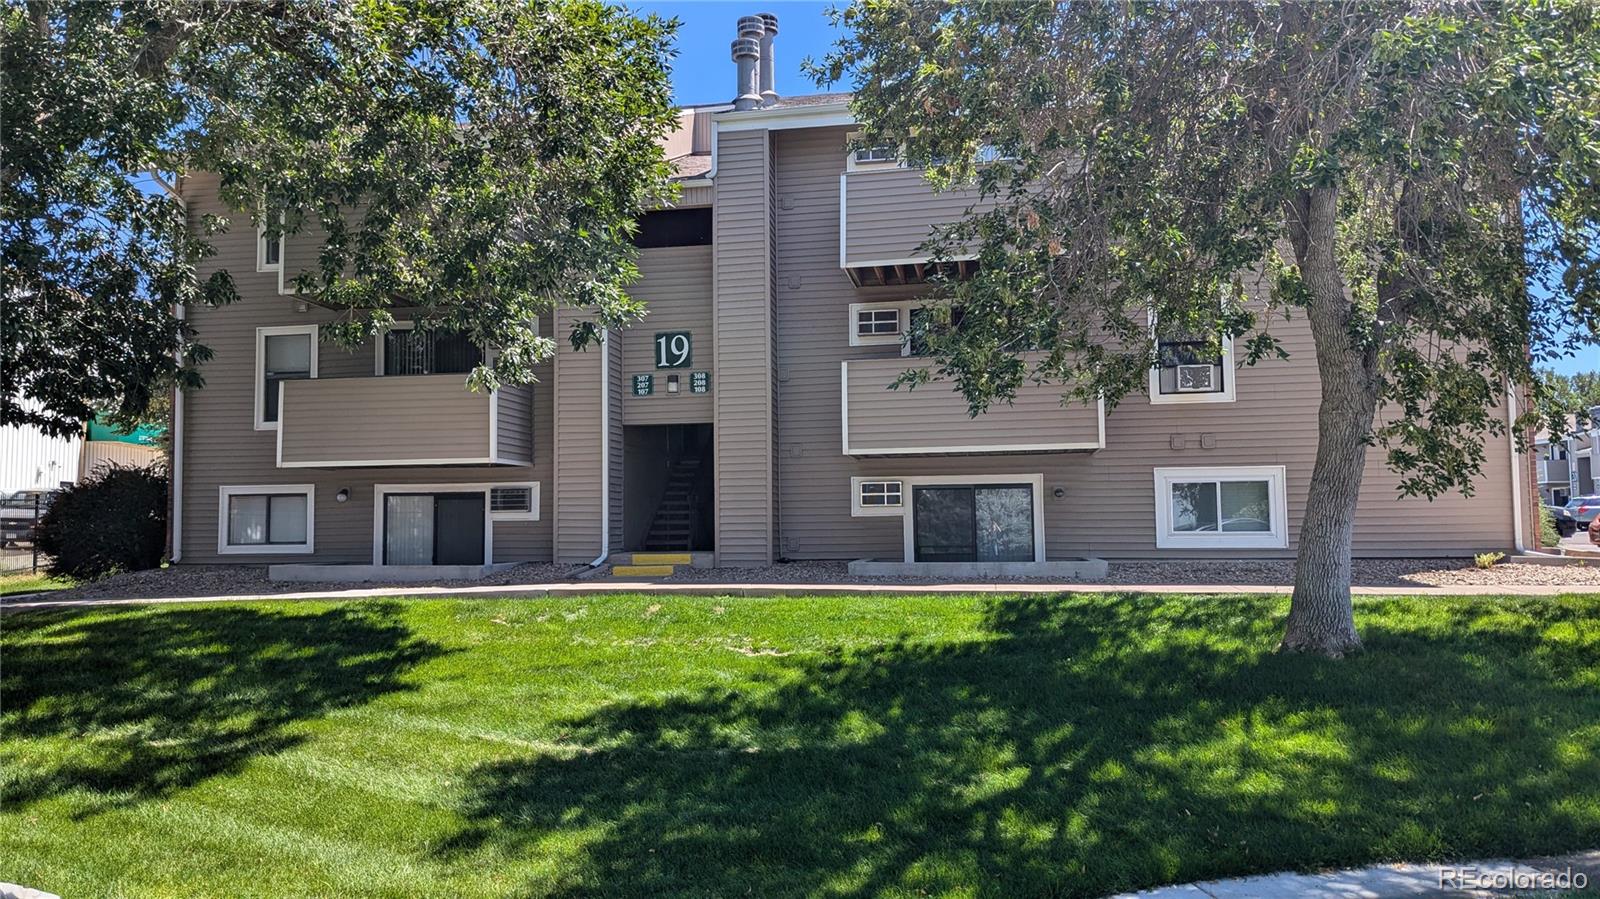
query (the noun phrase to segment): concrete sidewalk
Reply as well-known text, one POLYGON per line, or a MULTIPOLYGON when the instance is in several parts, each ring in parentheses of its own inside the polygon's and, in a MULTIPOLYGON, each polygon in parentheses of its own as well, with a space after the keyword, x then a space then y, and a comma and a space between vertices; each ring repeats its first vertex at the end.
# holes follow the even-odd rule
POLYGON ((1523 861, 1501 859, 1427 865, 1399 864, 1312 874, 1285 873, 1227 880, 1207 881, 1123 894, 1110 899, 1263 899, 1267 897, 1296 897, 1300 899, 1398 899, 1404 897, 1561 895, 1600 886, 1600 849, 1569 855, 1523 861))
MULTIPOLYGON (((348 589, 274 593, 52 600, 49 593, 0 598, 0 610, 6 611, 112 605, 233 602, 268 600, 349 600, 374 597, 548 598, 642 593, 654 595, 760 597, 843 596, 954 594, 1143 593, 1237 594, 1289 594, 1291 585, 1144 584, 1132 585, 1073 583, 990 583, 892 584, 685 582, 611 579, 554 583, 438 587, 397 587, 359 584, 348 589)), ((1353 587, 1355 596, 1548 596, 1594 592, 1594 588, 1544 585, 1508 586, 1467 585, 1443 587, 1418 585, 1399 587, 1353 587)))

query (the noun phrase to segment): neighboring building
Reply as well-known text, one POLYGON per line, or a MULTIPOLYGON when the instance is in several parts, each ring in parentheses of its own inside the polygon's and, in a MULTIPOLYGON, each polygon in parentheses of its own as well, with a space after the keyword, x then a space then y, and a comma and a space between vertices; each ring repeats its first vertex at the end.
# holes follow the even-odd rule
MULTIPOLYGON (((1043 563, 1083 558, 1290 557, 1295 551, 1316 449, 1319 388, 1311 336, 1302 316, 1274 326, 1292 358, 1240 368, 1228 347, 1219 359, 1200 358, 1179 340, 1164 347, 1170 365, 1151 371, 1149 395, 1128 396, 1110 415, 1101 406, 1061 405, 1056 388, 1033 386, 974 420, 946 382, 907 391, 885 388, 917 359, 903 356, 902 337, 927 290, 928 260, 917 251, 932 225, 962 214, 972 196, 936 193, 888 152, 845 150, 854 124, 842 93, 781 100, 752 84, 758 40, 739 44, 741 97, 733 104, 685 109, 668 146, 683 191, 676 207, 648 214, 639 233, 641 281, 632 289, 650 308, 647 320, 582 353, 565 343, 534 384, 474 395, 463 383, 480 350, 446 334, 424 339, 404 326, 353 352, 321 342, 317 328, 334 317, 284 287, 313 258, 316 234, 269 242, 251 228, 218 235, 211 264, 231 268, 242 300, 224 307, 188 310, 200 339, 216 351, 203 387, 178 402, 176 552, 181 561, 476 566, 538 559, 583 564, 626 549, 710 549, 721 566, 755 566, 781 559, 877 559, 938 571, 1049 570, 1043 563)), ((1402 498, 1376 449, 1362 488, 1354 551, 1363 556, 1455 555, 1522 546, 1536 500, 1507 439, 1494 439, 1473 497, 1402 498)), ((213 177, 196 174, 180 186, 192 220, 224 210, 213 177)), ((563 308, 537 328, 563 335, 580 312, 563 308)))
POLYGON ((50 437, 32 427, 0 427, 0 495, 23 490, 48 490, 74 483, 107 462, 141 467, 161 459, 159 445, 160 430, 142 429, 130 434, 97 422, 91 422, 83 433, 63 438, 50 437))
POLYGON ((1551 442, 1548 432, 1540 432, 1535 439, 1535 455, 1538 461, 1538 486, 1542 501, 1549 505, 1565 505, 1569 498, 1598 494, 1597 481, 1600 477, 1600 458, 1595 449, 1600 443, 1600 406, 1590 410, 1591 420, 1587 428, 1577 429, 1575 419, 1568 421, 1568 435, 1559 440, 1551 442))

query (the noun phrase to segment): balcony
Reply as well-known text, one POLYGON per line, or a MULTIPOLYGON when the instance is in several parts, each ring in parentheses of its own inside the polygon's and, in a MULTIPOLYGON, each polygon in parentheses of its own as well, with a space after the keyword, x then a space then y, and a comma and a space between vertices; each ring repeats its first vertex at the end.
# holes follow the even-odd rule
POLYGON ((281 468, 345 468, 366 467, 527 464, 532 461, 532 414, 531 387, 512 387, 490 393, 469 392, 462 374, 334 378, 282 382, 276 464, 281 468))
POLYGON ((1567 484, 1570 480, 1570 459, 1541 459, 1538 464, 1539 484, 1567 484))
POLYGON ((996 404, 974 419, 968 415, 966 400, 946 381, 932 381, 913 390, 888 388, 902 372, 916 365, 916 360, 885 358, 842 362, 842 425, 844 454, 854 457, 1092 451, 1105 447, 1104 405, 1061 404, 1060 386, 1025 384, 1012 404, 996 404))
MULTIPOLYGON (((978 198, 976 189, 935 192, 917 169, 898 168, 845 174, 841 182, 841 265, 859 286, 871 286, 920 283, 926 274, 927 254, 918 248, 930 235, 933 226, 958 221, 978 198)), ((965 276, 975 262, 963 260, 952 263, 955 277, 965 276)))

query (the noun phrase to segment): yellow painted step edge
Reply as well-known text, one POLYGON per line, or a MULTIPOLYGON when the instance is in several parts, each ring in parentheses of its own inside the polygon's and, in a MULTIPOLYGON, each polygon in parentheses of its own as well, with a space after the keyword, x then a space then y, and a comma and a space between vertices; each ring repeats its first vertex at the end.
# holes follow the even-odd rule
POLYGON ((612 569, 613 576, 671 576, 675 570, 673 565, 639 565, 615 565, 612 569))
POLYGON ((658 565, 662 564, 677 565, 688 565, 692 563, 692 556, 688 553, 663 553, 637 552, 631 554, 631 560, 633 565, 658 565))

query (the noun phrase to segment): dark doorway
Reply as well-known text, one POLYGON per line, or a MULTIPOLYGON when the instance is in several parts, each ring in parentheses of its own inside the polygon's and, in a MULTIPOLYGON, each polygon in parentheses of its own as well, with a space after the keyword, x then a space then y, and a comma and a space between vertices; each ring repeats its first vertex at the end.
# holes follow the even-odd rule
POLYGON ((913 527, 915 562, 1002 562, 1035 561, 1034 502, 1032 486, 1027 484, 915 487, 913 491, 913 527))
POLYGON ((711 424, 626 426, 624 436, 624 546, 631 551, 698 551, 714 549, 713 482, 713 434, 711 424))
POLYGON ((393 565, 484 565, 484 495, 480 493, 417 494, 386 494, 384 511, 384 564, 393 565))

